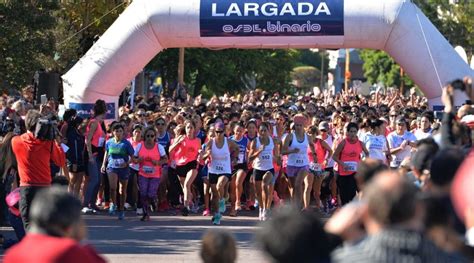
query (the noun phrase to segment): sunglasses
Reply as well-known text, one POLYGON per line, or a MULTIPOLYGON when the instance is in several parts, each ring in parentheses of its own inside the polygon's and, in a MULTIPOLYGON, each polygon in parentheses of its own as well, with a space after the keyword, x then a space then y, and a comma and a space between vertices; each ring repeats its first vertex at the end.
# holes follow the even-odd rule
POLYGON ((137 116, 139 117, 143 117, 147 115, 145 114, 139 114, 137 116))
POLYGON ((397 115, 390 115, 390 117, 397 117, 397 115))
POLYGON ((163 126, 166 124, 162 122, 157 122, 156 125, 159 126, 163 126))
POLYGON ((156 136, 152 134, 148 134, 150 135, 146 135, 146 138, 153 138, 156 136))
POLYGON ((223 130, 216 130, 215 133, 220 134, 224 132, 223 130))

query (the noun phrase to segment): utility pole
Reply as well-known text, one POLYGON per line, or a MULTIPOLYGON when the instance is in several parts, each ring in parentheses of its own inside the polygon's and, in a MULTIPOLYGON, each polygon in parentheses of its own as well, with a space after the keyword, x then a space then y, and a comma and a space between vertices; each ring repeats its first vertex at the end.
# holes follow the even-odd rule
POLYGON ((349 87, 349 81, 351 77, 350 66, 350 53, 349 49, 344 50, 346 51, 345 70, 345 90, 347 94, 349 87))
POLYGON ((179 51, 179 57, 178 74, 178 81, 179 85, 183 86, 184 84, 184 60, 185 50, 184 48, 180 48, 179 51))

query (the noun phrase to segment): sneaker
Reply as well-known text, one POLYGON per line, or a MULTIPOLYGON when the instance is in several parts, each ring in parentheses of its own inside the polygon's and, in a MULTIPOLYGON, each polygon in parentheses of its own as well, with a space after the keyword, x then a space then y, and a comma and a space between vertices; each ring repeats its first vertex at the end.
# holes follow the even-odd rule
POLYGON ((199 206, 195 204, 193 204, 190 209, 190 211, 194 214, 200 213, 199 212, 199 206))
POLYGON ((211 213, 209 209, 205 209, 207 210, 204 210, 202 215, 204 216, 208 216, 212 214, 211 213))
POLYGON ((80 211, 84 214, 88 214, 92 213, 92 209, 88 207, 82 207, 84 208, 80 211))
POLYGON ((143 214, 142 219, 141 217, 140 221, 150 221, 150 218, 148 214, 143 214))
POLYGON ((181 210, 181 212, 183 216, 188 216, 189 215, 189 211, 187 207, 183 207, 181 210))
POLYGON ((115 204, 111 204, 109 210, 109 215, 115 215, 116 209, 116 208, 115 204))
POLYGON ((259 208, 259 221, 262 221, 263 215, 263 209, 261 208, 259 208))
POLYGON ((95 203, 96 206, 101 206, 103 201, 102 198, 98 198, 96 201, 96 205, 95 203))
POLYGON ((110 207, 110 202, 105 202, 103 206, 103 209, 108 210, 110 207))
POLYGON ((224 213, 226 211, 225 198, 224 200, 223 198, 219 200, 219 213, 224 213))
POLYGON ((267 211, 269 210, 263 209, 262 212, 261 221, 267 221, 268 217, 267 219, 267 211))
POLYGON ((119 220, 123 220, 125 217, 125 212, 124 211, 120 211, 118 214, 118 218, 119 220))
POLYGON ((125 203, 124 206, 124 207, 126 210, 130 210, 132 207, 129 203, 125 203))
POLYGON ((214 215, 212 219, 212 224, 215 225, 220 225, 220 223, 222 216, 220 213, 218 213, 214 215))
POLYGON ((143 208, 137 208, 136 211, 136 215, 144 215, 144 213, 143 208))

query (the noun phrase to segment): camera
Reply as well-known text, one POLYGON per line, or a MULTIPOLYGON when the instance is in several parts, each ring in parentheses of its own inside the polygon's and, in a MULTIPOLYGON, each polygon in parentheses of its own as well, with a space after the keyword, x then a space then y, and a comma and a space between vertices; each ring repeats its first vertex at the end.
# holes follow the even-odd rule
POLYGON ((45 141, 50 141, 54 140, 59 133, 57 122, 54 118, 50 117, 45 117, 47 118, 40 118, 37 123, 36 125, 35 134, 34 134, 37 139, 45 141))
POLYGON ((450 84, 455 90, 466 91, 466 85, 462 80, 458 79, 456 80, 455 80, 450 84))

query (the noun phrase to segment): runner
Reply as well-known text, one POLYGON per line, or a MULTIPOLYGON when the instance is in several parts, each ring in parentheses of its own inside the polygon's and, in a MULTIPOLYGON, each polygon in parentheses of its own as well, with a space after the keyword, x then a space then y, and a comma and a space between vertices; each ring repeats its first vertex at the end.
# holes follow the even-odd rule
POLYGON ((301 114, 298 114, 293 117, 294 131, 287 136, 285 138, 283 142, 282 155, 288 155, 287 168, 287 174, 290 184, 290 190, 294 204, 299 207, 303 200, 303 209, 309 209, 311 190, 313 185, 312 176, 308 176, 309 170, 309 162, 307 154, 308 145, 315 161, 317 159, 314 144, 310 144, 310 140, 303 129, 307 119, 301 114), (304 185, 304 193, 303 190, 303 183, 304 185))
POLYGON ((364 152, 366 157, 369 157, 369 153, 364 144, 360 141, 359 141, 357 136, 358 128, 357 124, 351 122, 345 125, 345 132, 346 130, 345 138, 338 145, 333 155, 333 159, 335 162, 335 169, 337 172, 336 176, 337 184, 342 206, 350 202, 355 196, 358 189, 355 177, 358 165, 361 160, 361 153, 364 152))
POLYGON ((380 160, 384 163, 388 165, 391 159, 390 152, 390 148, 387 140, 384 134, 385 130, 383 120, 372 120, 370 124, 371 130, 369 133, 367 133, 363 141, 366 147, 369 151, 371 158, 380 160))
MULTIPOLYGON (((326 214, 338 206, 338 199, 336 179, 334 175, 334 161, 331 154, 329 160, 325 169, 325 173, 323 177, 323 181, 321 187, 321 192, 324 197, 328 197, 327 202, 323 203, 325 209, 326 214)), ((335 139, 332 134, 332 131, 330 127, 328 122, 323 121, 319 123, 318 128, 320 132, 319 138, 323 140, 331 147, 332 153, 333 153, 337 144, 334 143, 335 139)), ((328 156, 325 157, 328 158, 328 156)))
MULTIPOLYGON (((246 176, 246 178, 244 181, 244 186, 246 201, 246 209, 249 210, 255 210, 255 202, 256 198, 255 189, 255 183, 250 180, 251 176, 246 176)), ((247 138, 249 146, 250 147, 251 142, 258 136, 257 131, 258 131, 256 121, 251 119, 251 120, 247 122, 246 127, 246 133, 245 137, 247 138)), ((253 166, 251 161, 249 161, 248 164, 248 173, 246 174, 252 175, 253 173, 253 166)))
POLYGON ((123 220, 125 216, 124 210, 124 206, 126 198, 127 187, 129 176, 129 163, 134 154, 134 150, 130 142, 123 138, 124 128, 120 123, 112 123, 112 129, 113 137, 106 142, 106 150, 101 170, 102 172, 106 171, 108 176, 110 189, 110 203, 109 214, 114 215, 117 210, 117 182, 120 186, 119 190, 120 196, 120 201, 118 207, 119 214, 117 219, 123 220))
MULTIPOLYGON (((166 162, 161 169, 161 175, 159 189, 159 198, 160 202, 158 206, 158 211, 165 211, 169 209, 169 203, 167 199, 168 175, 169 166, 166 162)), ((157 130, 157 140, 160 145, 164 147, 166 153, 168 154, 171 141, 171 137, 169 133, 166 129, 167 125, 166 124, 166 120, 162 117, 158 117, 155 122, 155 126, 157 130)))
POLYGON ((248 138, 243 135, 245 130, 244 125, 240 122, 236 122, 234 129, 234 135, 229 138, 233 141, 238 145, 239 149, 238 159, 237 163, 234 167, 233 170, 230 190, 231 208, 230 216, 236 216, 241 209, 241 197, 243 193, 243 184, 245 179, 247 175, 248 165, 248 149, 250 145, 248 138))
POLYGON ((307 153, 310 165, 309 164, 310 170, 309 176, 313 176, 313 183, 312 188, 313 192, 313 196, 316 202, 316 207, 318 210, 322 209, 321 205, 327 202, 326 198, 321 201, 321 187, 323 180, 324 175, 327 173, 325 170, 332 156, 332 150, 330 146, 322 139, 318 137, 321 134, 316 126, 311 126, 308 133, 310 136, 311 143, 313 144, 316 152, 317 157, 316 161, 314 158, 310 148, 308 146, 307 153))
POLYGON ((204 210, 202 215, 205 216, 209 216, 211 215, 210 206, 210 194, 211 190, 209 182, 208 175, 209 162, 203 158, 205 151, 206 153, 207 142, 215 138, 216 134, 215 133, 215 128, 212 124, 211 126, 208 130, 208 134, 206 143, 203 144, 201 150, 200 149, 199 162, 200 165, 199 170, 199 174, 203 182, 203 196, 204 210))
POLYGON ((271 125, 265 122, 262 122, 259 127, 259 136, 254 140, 251 143, 249 154, 249 159, 253 164, 253 173, 250 180, 255 183, 257 199, 259 203, 259 220, 266 221, 269 215, 270 208, 268 205, 268 199, 272 199, 272 196, 269 190, 274 174, 273 159, 278 157, 279 153, 277 147, 275 147, 276 141, 271 137, 269 133, 271 125))
POLYGON ((191 207, 192 197, 191 187, 197 174, 197 163, 198 153, 201 147, 200 139, 195 137, 195 124, 190 120, 185 120, 185 135, 180 135, 175 139, 170 147, 170 152, 175 151, 176 168, 176 172, 179 178, 180 183, 184 193, 184 204, 181 212, 183 216, 187 216, 191 207))
POLYGON ((411 155, 412 147, 416 147, 416 138, 411 132, 407 131, 407 126, 408 124, 405 118, 401 116, 396 118, 396 129, 388 135, 387 139, 389 144, 390 150, 391 155, 392 153, 392 160, 390 163, 390 167, 394 169, 398 168, 403 160, 411 155))
POLYGON ((220 223, 222 216, 226 209, 225 200, 226 185, 231 178, 232 165, 237 163, 239 152, 239 146, 232 141, 226 138, 224 134, 225 130, 225 126, 222 122, 218 122, 214 125, 216 137, 208 142, 206 149, 206 153, 203 158, 210 158, 208 179, 212 189, 211 201, 214 212, 214 215, 211 222, 215 225, 221 224, 220 223))
MULTIPOLYGON (((137 207, 136 208, 136 215, 143 215, 143 208, 141 203, 138 199, 139 193, 138 184, 138 180, 139 164, 132 160, 130 164, 130 175, 128 188, 129 188, 128 194, 131 194, 132 196, 130 199, 132 204, 135 203, 137 207)), ((142 131, 143 127, 139 124, 135 124, 132 128, 132 136, 128 140, 131 144, 134 149, 139 144, 143 141, 142 135, 142 131)))
POLYGON ((94 113, 93 117, 89 122, 86 129, 86 145, 89 159, 88 166, 88 171, 85 184, 87 188, 84 195, 84 207, 82 210, 83 213, 95 213, 99 209, 96 205, 96 198, 98 193, 101 173, 99 165, 103 161, 105 137, 106 137, 105 128, 103 125, 103 121, 107 111, 105 101, 101 100, 97 100, 93 108, 94 113))
POLYGON ((167 163, 168 159, 164 147, 156 142, 156 131, 153 127, 149 127, 145 130, 144 135, 145 141, 138 144, 135 148, 135 162, 139 164, 139 173, 138 180, 140 192, 140 198, 143 209, 143 215, 140 221, 150 221, 149 212, 150 214, 149 208, 151 204, 157 202, 157 196, 161 175, 162 165, 167 163))

